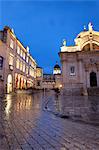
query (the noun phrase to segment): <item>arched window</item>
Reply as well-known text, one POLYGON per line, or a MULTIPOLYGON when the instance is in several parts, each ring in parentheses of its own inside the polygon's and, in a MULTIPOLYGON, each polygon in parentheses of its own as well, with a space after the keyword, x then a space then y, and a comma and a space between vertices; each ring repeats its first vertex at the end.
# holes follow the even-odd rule
MULTIPOLYGON (((90 43, 87 43, 83 48, 84 51, 90 51, 90 43)), ((98 45, 94 43, 92 43, 92 49, 95 50, 99 50, 99 45, 98 45)))
POLYGON ((86 44, 83 48, 84 51, 89 51, 90 49, 90 44, 86 44))
POLYGON ((99 50, 99 46, 98 45, 93 43, 93 49, 95 50, 99 50))

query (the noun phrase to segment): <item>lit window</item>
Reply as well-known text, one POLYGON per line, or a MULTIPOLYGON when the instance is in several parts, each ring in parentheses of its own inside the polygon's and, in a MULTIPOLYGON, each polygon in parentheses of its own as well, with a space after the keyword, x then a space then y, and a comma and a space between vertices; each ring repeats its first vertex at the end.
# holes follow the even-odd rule
POLYGON ((36 72, 37 77, 41 77, 42 75, 42 70, 38 68, 37 67, 36 72))
POLYGON ((10 46, 13 50, 14 46, 14 42, 11 38, 10 42, 10 46))
POLYGON ((23 51, 21 50, 20 56, 22 57, 23 55, 23 51))
POLYGON ((23 58, 25 61, 25 52, 23 52, 23 58))
POLYGON ((34 69, 32 68, 31 67, 29 71, 31 72, 29 72, 30 76, 34 77, 34 69))
POLYGON ((27 55, 26 61, 28 64, 29 59, 27 55))
POLYGON ((0 69, 2 69, 3 65, 3 58, 4 57, 0 56, 0 69))
POLYGON ((20 48, 21 47, 17 46, 17 53, 20 54, 20 48))
POLYGON ((12 55, 10 55, 9 58, 9 65, 13 66, 13 63, 14 59, 12 55))
POLYGON ((75 68, 76 67, 72 66, 70 68, 70 75, 75 75, 75 68))
POLYGON ((25 64, 23 64, 23 72, 25 72, 25 64))
POLYGON ((22 71, 23 66, 21 61, 20 63, 20 70, 22 71))
POLYGON ((31 65, 33 68, 34 66, 34 64, 32 60, 31 65))
POLYGON ((26 68, 26 74, 28 74, 28 65, 26 68))
POLYGON ((35 68, 35 64, 32 60, 31 62, 31 66, 34 68, 35 68))

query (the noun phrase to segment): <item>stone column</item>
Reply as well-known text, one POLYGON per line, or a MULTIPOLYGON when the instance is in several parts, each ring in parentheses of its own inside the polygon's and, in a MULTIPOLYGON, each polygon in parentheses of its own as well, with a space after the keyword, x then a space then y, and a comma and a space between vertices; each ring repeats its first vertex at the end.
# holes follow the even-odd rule
POLYGON ((83 71, 82 64, 82 60, 78 60, 79 62, 79 73, 80 83, 83 83, 83 71))
POLYGON ((87 87, 90 87, 90 76, 88 70, 87 73, 87 87))
POLYGON ((88 93, 87 91, 88 83, 89 78, 88 80, 89 77, 88 72, 88 67, 86 63, 85 65, 85 69, 84 67, 85 71, 84 69, 85 73, 85 76, 83 77, 85 77, 84 81, 83 94, 84 95, 86 95, 87 97, 88 93))
POLYGON ((66 75, 67 77, 66 70, 67 62, 66 61, 62 61, 62 76, 63 86, 65 89, 66 81, 66 75))
POLYGON ((88 64, 85 65, 86 78, 86 86, 87 88, 90 87, 90 78, 89 71, 90 65, 88 64))

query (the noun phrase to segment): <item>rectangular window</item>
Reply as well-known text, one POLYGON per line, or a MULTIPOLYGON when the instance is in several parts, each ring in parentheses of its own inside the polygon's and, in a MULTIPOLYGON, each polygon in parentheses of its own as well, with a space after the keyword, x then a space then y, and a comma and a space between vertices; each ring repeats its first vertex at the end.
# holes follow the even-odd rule
POLYGON ((23 52, 23 58, 25 61, 25 52, 23 52))
POLYGON ((20 56, 22 57, 23 55, 23 51, 21 50, 20 56))
POLYGON ((71 66, 70 69, 70 75, 75 75, 75 66, 71 66))
POLYGON ((10 55, 9 58, 9 65, 12 66, 13 66, 13 63, 14 59, 12 55, 10 55))
POLYGON ((34 77, 34 69, 30 67, 30 76, 34 77))
POLYGON ((14 46, 14 42, 11 38, 10 42, 10 46, 13 50, 14 46))
POLYGON ((21 47, 17 46, 17 53, 20 54, 20 48, 21 47))
POLYGON ((2 69, 3 65, 3 58, 4 57, 0 56, 0 71, 2 69))
POLYGON ((25 72, 25 64, 23 64, 23 72, 25 72))
POLYGON ((32 60, 31 62, 31 66, 34 68, 35 68, 35 64, 32 60))
POLYGON ((28 65, 26 68, 26 74, 28 74, 28 65))
POLYGON ((26 62, 27 62, 27 64, 29 59, 27 55, 26 62))

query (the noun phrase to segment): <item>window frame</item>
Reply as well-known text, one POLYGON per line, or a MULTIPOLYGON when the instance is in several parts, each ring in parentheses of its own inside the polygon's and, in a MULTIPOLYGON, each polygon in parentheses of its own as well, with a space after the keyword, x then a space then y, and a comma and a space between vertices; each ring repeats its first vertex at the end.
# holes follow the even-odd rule
POLYGON ((75 76, 76 74, 75 70, 75 66, 71 65, 73 66, 70 66, 70 76, 75 76))
POLYGON ((13 49, 14 49, 14 41, 11 37, 10 42, 10 48, 13 49))
POLYGON ((3 59, 4 59, 1 55, 0 58, 0 70, 2 70, 3 66, 3 59))

